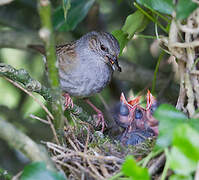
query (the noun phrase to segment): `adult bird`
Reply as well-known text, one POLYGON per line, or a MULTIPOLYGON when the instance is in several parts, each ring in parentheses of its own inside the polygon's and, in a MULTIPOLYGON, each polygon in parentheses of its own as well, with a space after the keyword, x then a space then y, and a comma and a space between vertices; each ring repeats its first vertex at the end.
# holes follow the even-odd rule
MULTIPOLYGON (((86 34, 79 39, 71 43, 56 46, 56 53, 59 76, 60 82, 60 86, 63 92, 66 99, 66 108, 69 104, 73 105, 70 96, 74 96, 84 98, 86 98, 102 91, 110 81, 112 77, 112 75, 116 68, 121 72, 121 68, 118 63, 117 59, 120 51, 119 43, 114 36, 107 32, 101 32, 93 31, 86 34)), ((96 111, 98 116, 98 120, 97 125, 102 124, 102 131, 104 130, 105 124, 104 118, 102 112, 98 109, 87 99, 86 102, 96 111)), ((38 51, 45 56, 45 50, 43 46, 39 45, 29 45, 29 47, 34 49, 38 51)))

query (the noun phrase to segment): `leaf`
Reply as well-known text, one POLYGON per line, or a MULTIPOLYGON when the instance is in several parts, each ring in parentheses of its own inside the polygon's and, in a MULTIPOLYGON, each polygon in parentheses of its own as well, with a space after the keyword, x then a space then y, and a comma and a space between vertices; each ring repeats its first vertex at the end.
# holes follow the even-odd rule
POLYGON ((168 104, 163 104, 155 111, 154 116, 158 121, 159 119, 159 135, 157 141, 157 145, 161 147, 166 147, 170 145, 171 144, 173 132, 176 127, 183 123, 187 121, 187 117, 173 106, 168 104))
POLYGON ((190 119, 189 118, 188 123, 191 127, 199 132, 199 119, 190 119))
POLYGON ((112 32, 113 36, 118 40, 120 47, 120 56, 124 48, 128 42, 129 41, 128 38, 128 34, 123 32, 122 30, 116 30, 112 32))
POLYGON ((162 13, 168 14, 171 15, 174 10, 173 1, 174 0, 136 0, 136 2, 150 9, 156 10, 162 13))
POLYGON ((92 6, 95 1, 96 0, 71 0, 70 6, 71 4, 71 6, 67 13, 67 20, 65 20, 64 15, 64 11, 62 7, 61 6, 57 8, 53 14, 53 25, 55 30, 60 31, 65 31, 74 30, 79 23, 85 18, 89 10, 92 6))
POLYGON ((180 150, 182 152, 189 158, 195 162, 197 162, 199 159, 199 133, 192 128, 187 124, 183 124, 181 125, 180 125, 175 129, 173 139, 173 145, 177 146, 180 150))
POLYGON ((197 163, 193 161, 184 155, 183 152, 181 152, 179 148, 175 146, 173 146, 170 153, 169 154, 169 158, 168 156, 170 167, 175 173, 186 176, 195 171, 196 167, 197 167, 197 163))
POLYGON ((177 6, 176 9, 176 17, 179 19, 184 19, 188 17, 197 7, 197 4, 193 2, 190 0, 178 0, 177 6))
POLYGON ((23 172, 21 176, 21 180, 45 180, 43 179, 50 180, 66 180, 66 179, 62 174, 48 170, 47 168, 46 170, 46 166, 45 163, 41 162, 35 162, 30 164, 25 167, 23 172))
POLYGON ((70 10, 71 4, 71 0, 62 0, 63 2, 64 18, 66 21, 67 19, 67 15, 69 8, 70 10))
POLYGON ((193 180, 192 176, 191 175, 187 176, 179 175, 175 174, 171 176, 170 175, 169 180, 193 180))
POLYGON ((131 179, 135 180, 139 180, 143 179, 145 180, 149 180, 150 178, 149 174, 146 168, 144 168, 137 166, 136 162, 135 161, 132 156, 127 156, 125 161, 122 166, 122 171, 124 174, 125 175, 131 177, 131 179))
POLYGON ((122 28, 121 30, 116 30, 111 33, 115 36, 119 43, 120 47, 120 56, 124 48, 130 39, 134 36, 135 32, 140 32, 144 30, 148 24, 149 22, 148 18, 145 17, 143 13, 138 10, 136 12, 132 14, 127 17, 125 23, 122 28))
POLYGON ((122 28, 122 30, 123 32, 128 34, 129 35, 129 39, 132 38, 135 33, 136 32, 140 32, 144 30, 148 24, 149 22, 147 17, 145 17, 145 16, 141 11, 137 10, 136 12, 132 14, 127 17, 124 25, 122 28))

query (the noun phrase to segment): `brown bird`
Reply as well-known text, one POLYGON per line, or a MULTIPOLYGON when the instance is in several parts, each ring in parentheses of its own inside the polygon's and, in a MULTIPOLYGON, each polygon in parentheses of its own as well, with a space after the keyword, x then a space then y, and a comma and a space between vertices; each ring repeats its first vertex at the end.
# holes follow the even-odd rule
MULTIPOLYGON (((120 51, 119 44, 115 37, 109 33, 105 32, 99 32, 93 31, 86 34, 79 39, 71 43, 56 46, 56 52, 60 82, 60 86, 62 90, 65 94, 64 96, 66 99, 66 106, 72 103, 71 99, 69 95, 83 98, 88 97, 97 93, 104 89, 111 79, 112 75, 115 70, 115 66, 121 73, 121 68, 118 64, 117 58, 120 51)), ((98 120, 97 125, 101 123, 103 132, 105 125, 104 118, 102 112, 98 109, 87 99, 87 103, 93 107, 96 112, 98 116, 98 120)), ((30 45, 29 47, 34 49, 38 51, 45 56, 45 50, 43 46, 39 45, 30 45)))

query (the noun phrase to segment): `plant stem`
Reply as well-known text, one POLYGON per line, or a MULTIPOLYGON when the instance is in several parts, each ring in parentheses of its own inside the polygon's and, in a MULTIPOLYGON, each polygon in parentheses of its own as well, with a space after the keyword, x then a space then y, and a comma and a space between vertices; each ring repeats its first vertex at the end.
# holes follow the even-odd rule
MULTIPOLYGON (((166 162, 162 173, 161 180, 165 180, 167 175, 167 172, 169 168, 169 162, 167 158, 166 161, 166 162)), ((166 159, 168 156, 168 148, 166 148, 165 151, 166 159)))
POLYGON ((49 78, 50 85, 55 96, 57 100, 55 102, 51 103, 52 110, 52 114, 53 114, 55 119, 53 123, 56 129, 58 129, 64 125, 64 119, 61 102, 61 94, 59 86, 59 81, 58 70, 56 67, 56 59, 55 48, 53 30, 51 19, 51 8, 50 1, 48 0, 38 0, 39 10, 39 12, 41 20, 42 27, 40 30, 40 36, 43 41, 44 41, 45 45, 47 63, 49 78))
POLYGON ((123 174, 120 170, 120 172, 116 174, 107 180, 116 180, 122 178, 120 177, 124 175, 123 174))
POLYGON ((134 35, 138 38, 152 39, 157 39, 157 37, 155 36, 147 35, 139 34, 134 35))
POLYGON ((161 24, 148 13, 141 8, 137 3, 134 3, 134 6, 139 10, 148 18, 159 26, 164 32, 168 34, 168 32, 166 28, 163 28, 165 27, 161 24))
POLYGON ((155 68, 154 74, 154 78, 152 84, 152 94, 154 94, 156 83, 157 75, 159 67, 161 61, 163 56, 165 53, 166 52, 162 51, 158 59, 158 61, 155 68))
POLYGON ((142 164, 142 167, 145 168, 149 161, 156 156, 160 154, 163 150, 161 149, 159 150, 154 152, 153 150, 147 157, 142 160, 144 160, 142 164))

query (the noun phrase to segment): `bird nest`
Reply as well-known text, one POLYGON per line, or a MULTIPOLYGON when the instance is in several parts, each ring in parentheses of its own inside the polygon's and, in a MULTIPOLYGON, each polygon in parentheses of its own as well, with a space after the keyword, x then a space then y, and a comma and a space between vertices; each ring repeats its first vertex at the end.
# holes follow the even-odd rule
POLYGON ((106 179, 112 177, 120 171, 121 166, 124 161, 125 156, 131 154, 138 160, 147 155, 151 150, 154 144, 154 139, 148 138, 146 141, 135 146, 131 146, 127 147, 123 146, 118 142, 110 139, 109 137, 105 137, 101 132, 95 130, 88 124, 84 122, 80 122, 74 126, 70 126, 66 128, 61 134, 62 138, 59 142, 63 143, 59 143, 45 142, 45 143, 50 153, 52 159, 60 170, 64 172, 69 179, 106 179))

